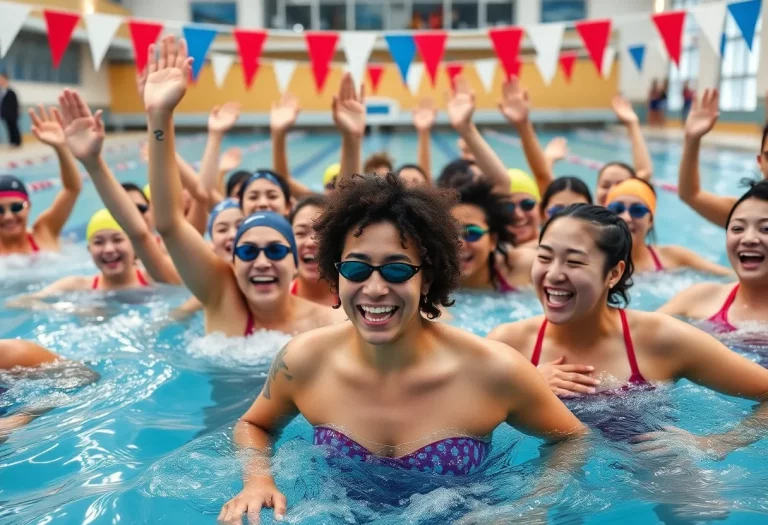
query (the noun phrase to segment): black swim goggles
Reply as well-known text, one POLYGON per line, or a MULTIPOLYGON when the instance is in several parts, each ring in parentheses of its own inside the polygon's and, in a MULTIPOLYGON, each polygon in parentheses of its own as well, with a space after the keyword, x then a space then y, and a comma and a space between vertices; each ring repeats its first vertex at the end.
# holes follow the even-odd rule
POLYGON ((627 211, 628 211, 630 216, 634 219, 641 219, 650 213, 650 209, 645 205, 638 203, 634 203, 627 207, 623 202, 611 202, 606 208, 613 213, 620 215, 627 211))
POLYGON ((519 206, 523 212, 529 212, 533 210, 537 203, 534 199, 527 198, 520 201, 519 203, 511 202, 504 203, 504 211, 508 214, 513 214, 517 206, 519 206))
POLYGON ((378 271, 384 280, 392 284, 399 284, 407 281, 413 277, 422 267, 398 262, 385 264, 380 266, 376 266, 360 261, 345 261, 336 263, 335 266, 342 277, 349 281, 359 283, 366 281, 374 271, 378 271))
POLYGON ((475 225, 466 225, 462 233, 462 239, 467 242, 472 243, 476 242, 489 232, 489 229, 484 229, 479 226, 475 225))
POLYGON ((150 208, 148 204, 136 203, 137 208, 141 214, 146 214, 149 210, 150 208))
POLYGON ((234 249, 234 255, 241 260, 247 262, 251 262, 258 258, 261 252, 263 251, 266 257, 272 261, 279 261, 283 259, 289 254, 291 253, 291 247, 277 243, 270 244, 264 247, 260 247, 249 243, 245 243, 238 246, 234 249))
MULTIPOLYGON (((13 202, 8 205, 8 208, 11 213, 15 215, 19 213, 26 208, 27 204, 26 202, 13 202)), ((0 205, 0 216, 4 215, 6 210, 6 205, 0 205)))

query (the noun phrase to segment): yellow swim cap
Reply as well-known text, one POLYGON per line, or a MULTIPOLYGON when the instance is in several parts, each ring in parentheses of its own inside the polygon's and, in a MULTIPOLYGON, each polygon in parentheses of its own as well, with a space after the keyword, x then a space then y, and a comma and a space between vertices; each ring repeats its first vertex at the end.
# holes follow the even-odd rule
POLYGON ((86 231, 86 240, 89 241, 94 234, 104 230, 114 230, 122 232, 123 230, 107 209, 101 209, 94 214, 88 223, 86 231))
POLYGON ((522 170, 514 168, 507 169, 507 171, 511 181, 510 190, 511 193, 526 193, 532 195, 537 201, 541 200, 540 192, 536 183, 532 177, 529 174, 522 170))
POLYGON ((333 182, 335 178, 339 175, 341 170, 341 166, 338 162, 329 166, 325 171, 323 177, 323 185, 326 186, 333 182))
POLYGON ((151 196, 150 185, 148 184, 143 188, 143 192, 147 200, 151 200, 151 196))

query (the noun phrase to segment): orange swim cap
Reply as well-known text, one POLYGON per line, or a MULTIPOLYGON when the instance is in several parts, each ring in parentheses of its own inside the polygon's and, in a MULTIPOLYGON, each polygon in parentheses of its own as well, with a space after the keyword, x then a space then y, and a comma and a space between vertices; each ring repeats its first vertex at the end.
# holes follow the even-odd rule
POLYGON ((641 199, 655 216, 656 208, 656 196, 653 189, 648 183, 636 178, 632 178, 624 181, 614 186, 609 192, 605 204, 609 204, 615 200, 623 196, 631 196, 641 199))

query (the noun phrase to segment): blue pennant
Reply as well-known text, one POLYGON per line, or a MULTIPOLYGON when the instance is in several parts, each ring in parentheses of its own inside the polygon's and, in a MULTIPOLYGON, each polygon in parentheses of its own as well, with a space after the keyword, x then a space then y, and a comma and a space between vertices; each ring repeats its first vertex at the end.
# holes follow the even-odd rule
POLYGON ((386 35, 385 38, 389 48, 391 56, 397 65, 404 83, 407 81, 407 76, 409 68, 415 56, 416 50, 414 39, 412 35, 386 35))
POLYGON ((728 5, 728 9, 737 25, 750 51, 752 50, 753 43, 756 27, 758 21, 762 0, 750 0, 745 2, 732 3, 728 5))
POLYGON ((204 64, 207 53, 211 45, 217 34, 216 30, 208 28, 204 28, 199 26, 184 26, 183 31, 184 37, 187 42, 189 56, 193 57, 192 72, 193 78, 196 80, 204 64))
POLYGON ((646 49, 644 45, 629 47, 628 51, 634 62, 638 71, 642 72, 645 53, 645 49, 646 49))

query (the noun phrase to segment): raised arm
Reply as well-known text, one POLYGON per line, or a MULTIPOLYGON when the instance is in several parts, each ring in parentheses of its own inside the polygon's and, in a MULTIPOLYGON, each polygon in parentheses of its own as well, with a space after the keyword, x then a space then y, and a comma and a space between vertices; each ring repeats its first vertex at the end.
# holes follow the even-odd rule
POLYGON ((631 143, 633 158, 633 166, 636 172, 638 178, 648 181, 652 178, 653 172, 653 167, 651 157, 641 129, 639 119, 630 102, 619 95, 615 95, 612 100, 612 107, 614 112, 620 121, 627 129, 631 143))
POLYGON ((221 185, 221 177, 220 152, 224 134, 233 127, 240 115, 240 104, 235 102, 230 102, 220 106, 214 107, 209 116, 208 123, 208 136, 200 167, 200 180, 206 194, 208 210, 224 197, 224 189, 221 185))
POLYGON ((33 108, 28 111, 32 122, 32 132, 38 140, 54 148, 58 159, 62 184, 63 188, 56 197, 51 207, 40 214, 33 227, 34 231, 54 239, 58 238, 73 209, 82 188, 82 179, 78 171, 75 159, 67 146, 66 140, 59 113, 56 108, 50 108, 47 112, 43 106, 39 105, 37 114, 33 108))
POLYGON ((435 123, 437 112, 434 102, 432 98, 427 97, 420 100, 418 105, 413 111, 413 123, 417 132, 418 152, 418 156, 417 163, 426 174, 428 178, 427 182, 431 184, 432 180, 431 145, 431 131, 435 123))
POLYGON ((681 162, 679 170, 678 193, 680 198, 700 215, 711 222, 724 228, 730 210, 737 200, 736 198, 720 196, 701 190, 700 185, 699 162, 699 155, 701 140, 714 126, 719 116, 719 94, 717 90, 706 89, 700 100, 694 99, 693 104, 685 125, 685 137, 681 162))
POLYGON ((220 298, 226 287, 226 281, 233 279, 230 266, 215 255, 200 235, 186 220, 184 216, 181 194, 182 189, 175 157, 175 143, 173 121, 173 111, 185 94, 189 77, 192 59, 187 56, 186 42, 182 39, 177 45, 175 37, 170 36, 163 39, 158 57, 155 56, 155 46, 151 45, 149 51, 149 74, 144 91, 144 101, 149 123, 149 177, 155 215, 156 226, 185 284, 204 305, 208 305, 220 298))
POLYGON ((270 114, 270 128, 272 147, 273 170, 285 177, 294 196, 301 198, 313 193, 309 187, 292 178, 288 164, 287 143, 287 134, 296 121, 300 112, 298 98, 288 92, 276 102, 272 103, 270 114))
MULTIPOLYGON (((557 136, 550 140, 544 150, 544 154, 549 171, 554 178, 554 166, 559 162, 565 159, 569 154, 567 138, 557 136)), ((539 188, 542 196, 546 190, 546 187, 543 192, 541 186, 539 188)))
POLYGON ((718 276, 731 277, 735 277, 734 271, 730 268, 725 267, 710 261, 694 251, 678 246, 670 246, 665 248, 682 267, 690 268, 697 271, 718 276))
POLYGON ((344 177, 348 177, 352 175, 361 173, 362 169, 361 152, 366 123, 366 108, 364 102, 364 87, 362 87, 359 96, 356 91, 351 74, 345 73, 341 82, 338 94, 334 96, 332 106, 334 123, 342 136, 341 157, 341 171, 337 181, 337 186, 344 177))

